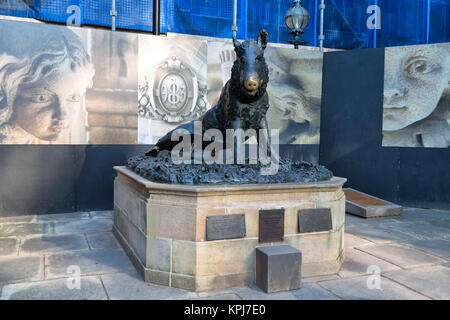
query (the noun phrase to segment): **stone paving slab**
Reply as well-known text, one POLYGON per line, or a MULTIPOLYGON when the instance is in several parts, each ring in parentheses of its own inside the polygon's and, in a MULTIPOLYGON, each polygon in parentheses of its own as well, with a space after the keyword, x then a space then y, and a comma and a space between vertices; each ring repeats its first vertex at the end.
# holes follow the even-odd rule
POLYGON ((15 238, 0 238, 0 256, 16 255, 17 256, 18 254, 19 240, 15 238))
POLYGON ((35 215, 26 215, 22 216, 18 216, 4 217, 0 217, 0 224, 5 224, 20 223, 24 223, 24 222, 28 223, 33 222, 37 222, 37 216, 35 215))
POLYGON ((17 282, 33 281, 44 280, 44 272, 43 257, 15 257, 13 258, 0 258, 0 284, 12 283, 17 282))
POLYGON ((363 238, 357 236, 353 234, 345 232, 344 235, 344 244, 345 248, 349 248, 362 246, 365 245, 373 243, 363 238))
POLYGON ((413 223, 400 223, 392 226, 392 230, 398 231, 404 233, 410 234, 418 239, 450 239, 450 229, 437 226, 427 222, 417 222, 413 223))
POLYGON ((232 292, 236 294, 240 297, 245 300, 337 300, 340 298, 335 295, 324 289, 317 284, 313 283, 303 283, 301 288, 297 290, 293 291, 285 292, 280 292, 268 294, 263 291, 255 285, 251 285, 243 287, 231 288, 232 292))
POLYGON ((443 266, 433 266, 424 268, 408 270, 400 272, 399 271, 389 272, 382 275, 402 284, 414 290, 434 299, 450 300, 450 268, 443 266))
POLYGON ((92 250, 90 251, 82 251, 58 254, 53 254, 46 257, 46 278, 51 279, 72 276, 68 271, 68 266, 78 266, 80 269, 81 275, 92 275, 104 273, 119 272, 121 271, 134 269, 126 254, 121 250, 92 250))
POLYGON ((110 299, 115 300, 154 300, 177 299, 188 299, 199 298, 198 294, 180 289, 154 285, 144 282, 142 277, 135 271, 131 271, 127 272, 105 275, 101 276, 106 290, 110 299))
POLYGON ((40 215, 36 217, 38 222, 55 221, 61 221, 75 219, 90 219, 90 216, 88 212, 75 212, 71 213, 53 214, 40 215))
POLYGON ((345 260, 339 272, 339 276, 343 278, 355 277, 373 273, 372 268, 379 270, 379 272, 391 271, 396 270, 400 270, 399 267, 381 259, 375 257, 371 255, 355 249, 351 248, 346 248, 345 255, 345 260))
POLYGON ((233 293, 226 293, 224 294, 208 296, 198 298, 190 299, 193 300, 242 300, 239 296, 233 293))
POLYGON ((92 219, 97 219, 108 218, 113 219, 114 213, 114 211, 110 210, 112 211, 90 211, 89 214, 92 219))
POLYGON ((426 252, 440 257, 445 259, 450 260, 450 239, 435 239, 431 240, 421 240, 410 242, 405 242, 404 244, 426 252))
POLYGON ((57 222, 55 228, 57 233, 79 233, 97 231, 112 231, 113 219, 83 219, 81 220, 76 220, 57 222))
POLYGON ((100 232, 98 233, 87 233, 87 237, 89 244, 89 246, 93 249, 119 249, 121 248, 118 242, 112 233, 113 232, 100 232))
POLYGON ((78 250, 88 250, 89 248, 85 236, 82 234, 73 234, 69 235, 62 235, 42 236, 30 238, 22 240, 20 248, 20 255, 40 254, 56 252, 78 250))
POLYGON ((28 223, 6 224, 0 224, 0 238, 5 237, 10 237, 12 236, 17 237, 34 235, 41 234, 55 234, 55 224, 52 222, 45 223, 28 223))
POLYGON ((411 268, 430 265, 432 264, 441 263, 445 262, 445 261, 437 257, 427 254, 423 252, 410 247, 405 246, 397 244, 381 244, 377 245, 365 246, 357 249, 365 252, 394 264, 403 268, 411 268))
POLYGON ((1 292, 0 300, 106 300, 107 298, 106 294, 99 277, 82 277, 80 280, 80 289, 69 289, 68 284, 68 279, 62 279, 14 284, 4 286, 1 292))
POLYGON ((375 243, 383 243, 400 242, 420 240, 421 239, 414 235, 406 232, 397 230, 393 228, 389 228, 388 226, 378 227, 372 227, 368 226, 364 227, 358 226, 353 226, 351 227, 345 226, 346 232, 353 234, 375 243))
POLYGON ((302 278, 302 283, 317 283, 317 282, 333 280, 341 279, 341 277, 336 274, 334 274, 332 275, 319 276, 315 277, 302 278))
POLYGON ((413 291, 387 278, 381 277, 380 280, 380 289, 369 289, 367 285, 368 280, 370 281, 369 276, 363 276, 361 277, 321 282, 319 285, 340 297, 347 300, 430 300, 427 297, 413 291))

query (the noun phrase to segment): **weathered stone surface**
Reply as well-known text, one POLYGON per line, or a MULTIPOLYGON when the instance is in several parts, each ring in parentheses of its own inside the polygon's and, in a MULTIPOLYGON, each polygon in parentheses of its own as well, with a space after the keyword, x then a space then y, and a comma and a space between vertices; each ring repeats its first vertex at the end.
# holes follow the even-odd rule
POLYGON ((292 291, 285 292, 269 293, 271 294, 266 293, 255 285, 248 285, 250 286, 231 288, 232 292, 237 294, 240 297, 245 300, 340 300, 337 296, 322 288, 319 285, 311 283, 307 283, 303 285, 301 289, 292 291))
POLYGON ((55 227, 56 233, 76 233, 98 231, 111 231, 113 222, 111 219, 83 219, 79 220, 75 220, 56 222, 55 227))
POLYGON ((369 276, 363 276, 354 278, 328 281, 321 282, 319 285, 328 290, 342 299, 351 300, 368 300, 366 299, 375 300, 429 300, 428 298, 388 279, 383 277, 381 278, 380 289, 370 289, 367 285, 369 276))
POLYGON ((402 284, 422 294, 434 299, 450 300, 450 268, 442 266, 433 266, 431 267, 424 267, 424 268, 401 271, 387 272, 384 276, 402 284))
POLYGON ((110 210, 108 211, 90 211, 89 214, 92 219, 99 219, 106 218, 113 219, 114 211, 110 210))
MULTIPOLYGON (((153 204, 148 207, 147 235, 153 237, 169 238, 182 240, 195 241, 197 238, 197 231, 196 208, 184 206, 181 208, 178 206, 171 206, 165 205, 153 204)), ((203 234, 205 233, 205 229, 203 227, 203 234)))
POLYGON ((317 209, 303 209, 298 211, 298 229, 299 233, 308 233, 315 232, 328 231, 332 229, 332 223, 331 208, 319 208, 317 209))
POLYGON ((410 268, 429 265, 444 262, 443 260, 425 253, 421 251, 409 247, 396 244, 379 244, 377 245, 365 246, 358 249, 392 263, 403 268, 410 268))
POLYGON ((450 240, 442 239, 435 239, 431 240, 421 240, 410 242, 403 243, 408 246, 410 246, 415 248, 440 257, 445 259, 450 260, 450 240))
POLYGON ((47 223, 28 223, 6 224, 0 224, 0 237, 22 236, 26 236, 38 234, 55 234, 55 225, 52 221, 47 223))
POLYGON ((154 300, 177 299, 189 299, 198 297, 196 293, 190 292, 184 290, 153 285, 144 282, 140 276, 134 270, 129 272, 105 275, 101 276, 107 292, 110 299, 115 300, 154 300))
POLYGON ((0 224, 4 224, 9 223, 7 224, 14 223, 33 222, 37 222, 37 216, 35 215, 24 215, 22 216, 18 216, 4 217, 0 217, 0 224))
POLYGON ((332 275, 318 276, 314 277, 310 277, 302 278, 302 281, 304 284, 309 283, 315 283, 325 281, 341 279, 337 274, 334 274, 332 275))
POLYGON ((362 246, 369 244, 373 243, 372 242, 352 234, 345 232, 344 237, 344 242, 345 248, 359 247, 362 246))
POLYGON ((44 272, 43 257, 16 257, 12 258, 0 258, 0 284, 19 282, 30 281, 34 281, 43 280, 44 276, 44 272))
POLYGON ((84 235, 80 234, 73 234, 71 235, 60 235, 44 236, 29 238, 22 241, 20 248, 20 255, 35 254, 41 254, 53 252, 65 251, 78 250, 89 249, 84 235))
POLYGON ((75 265, 80 267, 81 275, 92 275, 101 273, 116 272, 122 270, 129 270, 133 268, 128 258, 124 252, 120 250, 94 250, 90 251, 82 251, 70 253, 57 254, 49 255, 46 259, 46 263, 48 266, 46 269, 46 278, 50 279, 62 277, 69 277, 71 274, 67 271, 69 266, 75 265))
POLYGON ((121 244, 126 250, 137 269, 148 282, 199 291, 243 285, 254 281, 255 255, 255 248, 258 244, 259 230, 259 210, 283 209, 287 218, 281 226, 289 229, 290 234, 285 235, 285 243, 292 243, 296 246, 312 247, 307 254, 310 260, 305 262, 308 276, 332 274, 338 271, 343 259, 343 223, 345 215, 343 208, 343 192, 339 191, 346 179, 334 177, 329 181, 310 184, 284 184, 233 186, 192 186, 159 184, 151 182, 122 167, 115 167, 118 173, 115 192, 126 191, 115 197, 114 234, 121 239, 121 244), (316 207, 315 200, 326 206, 330 203, 332 216, 339 216, 333 224, 333 228, 341 223, 337 230, 312 234, 298 234, 298 210, 316 207), (248 232, 244 238, 227 239, 206 241, 206 217, 241 215, 245 213, 245 227, 248 232), (146 202, 146 218, 147 226, 145 234, 137 231, 126 212, 118 206, 117 202, 125 204, 134 200, 146 202))
POLYGON ((345 253, 345 260, 339 272, 339 276, 343 278, 354 277, 372 273, 368 267, 376 267, 380 272, 391 271, 400 269, 399 267, 385 261, 377 258, 368 254, 355 249, 350 248, 346 248, 345 253))
POLYGON ((210 295, 203 297, 192 299, 193 300, 242 300, 237 294, 231 293, 223 293, 225 294, 214 295, 210 295))
POLYGON ((146 267, 150 268, 154 270, 166 271, 170 271, 170 264, 172 256, 172 239, 154 238, 147 238, 146 267))
POLYGON ((256 239, 239 239, 228 242, 221 241, 204 243, 197 246, 196 255, 194 256, 196 260, 196 276, 202 276, 222 275, 231 274, 239 274, 255 270, 254 269, 255 255, 255 248, 258 244, 256 239))
POLYGON ((89 219, 90 217, 88 213, 86 212, 75 212, 71 213, 53 214, 39 215, 37 216, 37 220, 38 222, 57 221, 75 219, 89 219))
POLYGON ((114 205, 121 209, 124 214, 129 218, 129 220, 143 232, 146 233, 147 223, 147 208, 146 203, 144 198, 140 196, 137 192, 133 191, 131 187, 125 183, 122 183, 118 181, 114 181, 114 187, 116 191, 114 194, 114 205))
POLYGON ((246 233, 245 224, 245 214, 232 214, 227 215, 207 216, 206 219, 206 240, 210 241, 213 240, 221 240, 226 239, 241 238, 245 237, 246 233))
POLYGON ((375 243, 382 244, 380 243, 401 242, 408 241, 419 240, 419 238, 412 234, 397 230, 395 230, 389 226, 375 227, 368 225, 362 228, 359 226, 347 226, 346 224, 345 230, 350 233, 368 240, 375 243))
POLYGON ((15 238, 0 238, 0 256, 15 255, 19 254, 18 253, 18 249, 19 241, 15 238))
POLYGON ((288 245, 278 245, 274 246, 268 246, 256 248, 256 284, 267 293, 270 293, 282 291, 289 291, 299 289, 301 285, 301 266, 302 256, 300 251, 288 245))
POLYGON ((95 249, 120 249, 119 243, 117 241, 113 235, 112 232, 100 232, 98 233, 88 233, 86 234, 89 244, 90 248, 95 249))
POLYGON ((35 282, 30 282, 15 284, 6 285, 1 292, 0 300, 106 300, 107 298, 106 294, 99 277, 82 277, 80 281, 80 289, 70 289, 67 285, 67 279, 50 280, 35 282))

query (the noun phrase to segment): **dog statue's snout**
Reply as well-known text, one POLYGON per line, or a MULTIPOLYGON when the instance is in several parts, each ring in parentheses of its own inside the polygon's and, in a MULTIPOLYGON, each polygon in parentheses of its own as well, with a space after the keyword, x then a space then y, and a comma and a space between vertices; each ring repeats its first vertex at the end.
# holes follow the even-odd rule
POLYGON ((252 92, 257 90, 259 86, 259 78, 257 74, 254 74, 247 77, 244 84, 246 90, 251 91, 253 91, 252 92))

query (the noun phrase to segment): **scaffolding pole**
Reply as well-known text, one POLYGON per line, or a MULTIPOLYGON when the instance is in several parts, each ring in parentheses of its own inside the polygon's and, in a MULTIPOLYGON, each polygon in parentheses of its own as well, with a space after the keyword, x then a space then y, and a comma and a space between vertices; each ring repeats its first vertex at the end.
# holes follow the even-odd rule
POLYGON ((318 38, 319 40, 319 44, 320 50, 322 53, 323 49, 323 43, 325 38, 324 33, 324 15, 325 5, 324 0, 321 0, 321 2, 319 6, 320 14, 320 33, 318 38))

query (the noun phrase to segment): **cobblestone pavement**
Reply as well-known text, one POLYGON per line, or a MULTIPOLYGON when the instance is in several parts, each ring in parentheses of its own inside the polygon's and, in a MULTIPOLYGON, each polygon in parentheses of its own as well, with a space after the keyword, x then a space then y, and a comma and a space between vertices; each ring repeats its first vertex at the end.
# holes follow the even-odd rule
POLYGON ((329 299, 450 299, 450 211, 409 208, 405 208, 401 217, 367 220, 346 214, 345 238, 346 256, 345 261, 339 273, 334 275, 303 279, 302 288, 295 291, 271 294, 266 294, 254 285, 211 292, 196 293, 178 289, 146 284, 136 272, 111 232, 113 215, 112 211, 70 213, 64 214, 0 218, 0 299, 216 299, 225 300, 280 299, 284 300, 329 299), (78 272, 82 275, 79 284, 71 278, 78 272))

